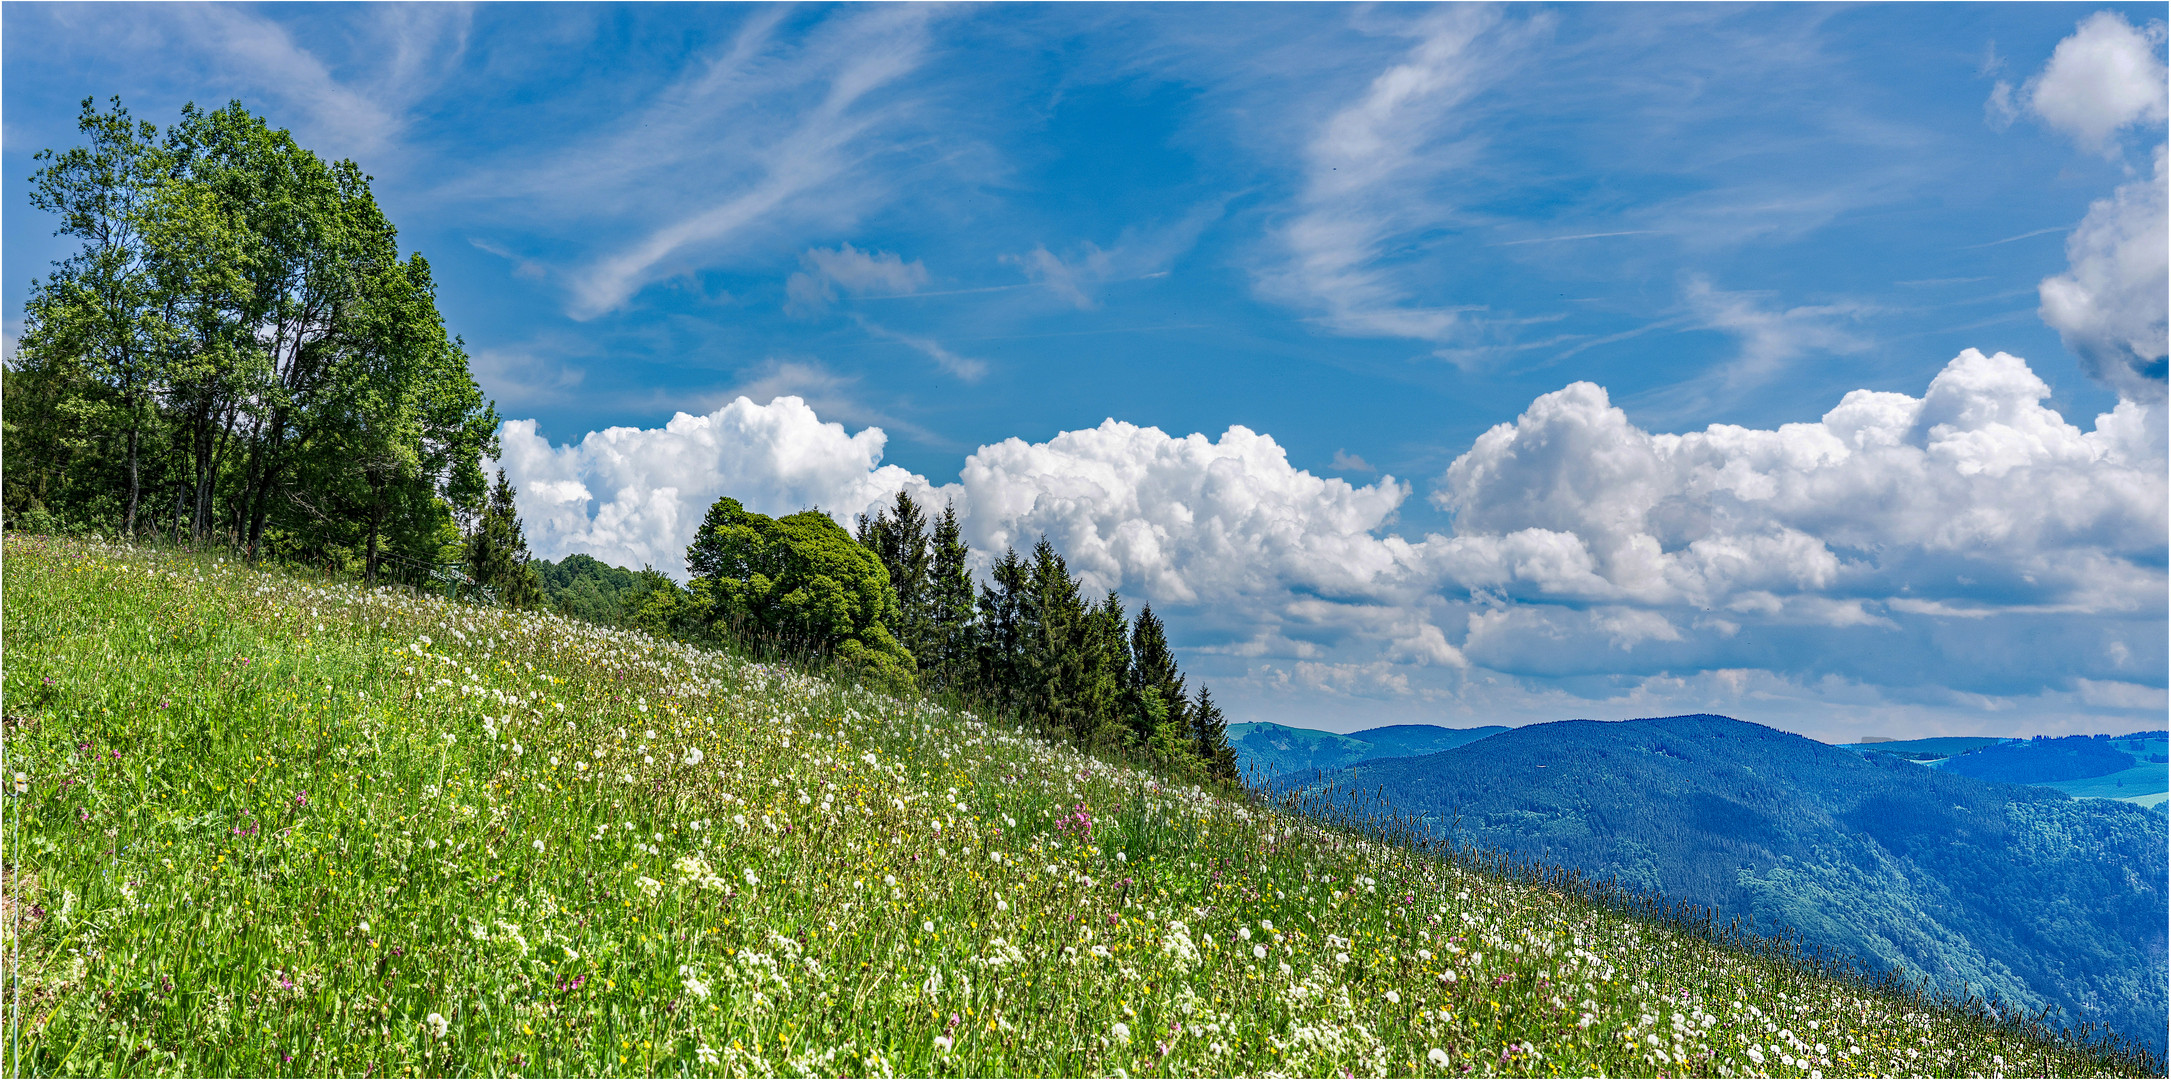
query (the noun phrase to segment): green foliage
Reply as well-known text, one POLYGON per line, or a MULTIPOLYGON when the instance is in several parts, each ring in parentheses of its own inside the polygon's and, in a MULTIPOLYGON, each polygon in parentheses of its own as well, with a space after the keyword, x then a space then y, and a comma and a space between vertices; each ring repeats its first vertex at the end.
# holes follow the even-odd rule
POLYGON ((132 533, 150 529, 338 567, 356 566, 373 579, 387 557, 406 570, 434 566, 459 542, 452 518, 478 509, 486 483, 478 463, 492 448, 496 418, 469 374, 464 350, 442 325, 429 265, 418 255, 401 258, 394 228, 375 204, 367 178, 352 161, 325 162, 236 103, 212 112, 189 106, 167 130, 133 120, 117 100, 103 113, 86 99, 79 122, 85 145, 40 153, 32 200, 81 246, 31 289, 21 344, 7 380, 5 511, 18 526, 40 509, 53 520, 132 533))
POLYGON ((1358 764, 1331 779, 1380 798, 1440 837, 1471 842, 1578 869, 1736 917, 1795 928, 1809 943, 2030 1008, 2056 1006, 2064 1023, 2098 1023, 2160 1052, 2164 1046, 2171 851, 2162 818, 2112 800, 2075 800, 2041 788, 1989 783, 1879 753, 1861 753, 1723 717, 1695 716, 1618 723, 1572 722, 1520 727, 1444 753, 1358 764))
POLYGON ((585 554, 574 554, 555 564, 547 560, 534 560, 530 564, 537 572, 546 607, 563 615, 609 626, 626 625, 637 598, 644 590, 642 573, 605 564, 585 554))
POLYGON ((897 601, 881 559, 820 511, 805 511, 778 519, 751 513, 735 500, 725 496, 712 505, 686 557, 689 570, 705 589, 712 620, 726 624, 741 638, 770 639, 790 648, 825 655, 885 686, 912 686, 914 660, 887 628, 897 615, 897 601))
POLYGON ((470 575, 481 587, 491 590, 499 602, 517 609, 534 609, 541 605, 543 594, 540 579, 532 565, 515 504, 515 491, 500 468, 475 528, 468 534, 465 553, 470 575))

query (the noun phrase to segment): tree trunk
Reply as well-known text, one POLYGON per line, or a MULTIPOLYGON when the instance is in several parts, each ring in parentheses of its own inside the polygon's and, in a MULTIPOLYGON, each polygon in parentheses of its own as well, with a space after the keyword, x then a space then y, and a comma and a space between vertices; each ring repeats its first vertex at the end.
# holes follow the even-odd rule
POLYGON ((139 443, 139 429, 132 414, 128 437, 128 451, 129 495, 124 530, 131 537, 135 536, 140 496, 140 481, 138 447, 139 443))

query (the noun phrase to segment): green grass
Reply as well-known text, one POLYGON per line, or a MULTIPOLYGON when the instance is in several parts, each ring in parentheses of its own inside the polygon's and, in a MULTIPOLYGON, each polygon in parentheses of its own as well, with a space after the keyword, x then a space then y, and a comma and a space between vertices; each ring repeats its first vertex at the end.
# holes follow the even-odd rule
POLYGON ((2141 1074, 2154 1064, 1817 972, 1774 951, 1737 951, 1668 921, 1633 917, 1541 881, 1510 879, 1092 759, 973 717, 626 631, 95 543, 9 538, 4 560, 9 1066, 14 1074, 854 1074, 1482 1075, 2141 1074))

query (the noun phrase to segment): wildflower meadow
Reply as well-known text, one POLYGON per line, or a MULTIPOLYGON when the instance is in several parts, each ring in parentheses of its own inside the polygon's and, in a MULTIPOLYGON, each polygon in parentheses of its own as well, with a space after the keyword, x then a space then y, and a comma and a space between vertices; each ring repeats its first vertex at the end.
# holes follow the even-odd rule
POLYGON ((2150 1060, 1715 941, 1705 934, 1274 806, 1095 759, 1002 723, 787 668, 581 622, 97 541, 10 536, 5 545, 7 1056, 13 1075, 1718 1075, 2144 1075, 2150 1060))

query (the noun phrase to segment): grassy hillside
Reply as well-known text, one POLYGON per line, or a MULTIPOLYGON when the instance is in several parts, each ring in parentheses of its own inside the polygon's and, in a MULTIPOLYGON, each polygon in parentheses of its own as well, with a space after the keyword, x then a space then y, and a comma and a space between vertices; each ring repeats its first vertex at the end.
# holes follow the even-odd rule
POLYGON ((993 723, 619 630, 91 544, 9 538, 4 558, 8 912, 11 1067, 20 1074, 1295 1074, 2144 1074, 2154 1062, 2111 1056, 1902 995, 1822 977, 1776 953, 1727 949, 1679 925, 1623 915, 1545 881, 1510 880, 1080 756, 993 723))
POLYGON ((1237 754, 1242 774, 1259 784, 1281 776, 1297 777, 1341 768, 1361 761, 1441 752, 1507 730, 1501 726, 1458 729, 1426 725, 1398 725, 1376 728, 1345 735, 1271 723, 1231 724, 1227 730, 1230 744, 1237 754))
POLYGON ((1443 755, 1363 763, 1338 778, 1449 835, 1620 878, 1635 887, 1794 927, 1813 943, 2034 1007, 2057 1006, 2068 1020, 2102 1023, 2162 1051, 2166 1002, 2167 845, 2164 818, 2116 801, 2071 799, 2043 788, 1978 781, 1883 754, 1863 754, 1723 717, 1679 717, 1622 723, 1573 722, 1523 727, 1443 755))

